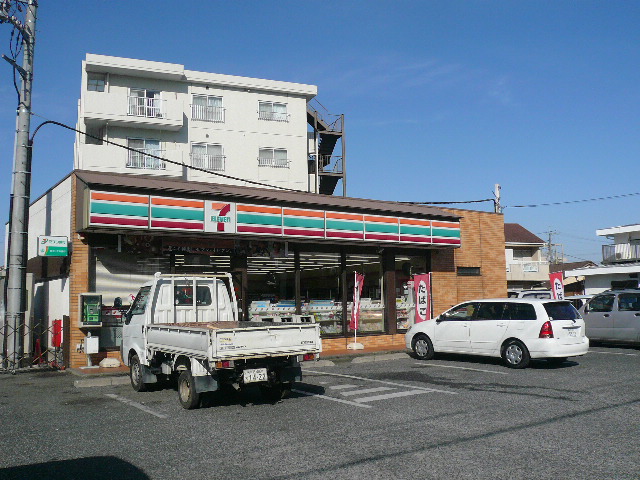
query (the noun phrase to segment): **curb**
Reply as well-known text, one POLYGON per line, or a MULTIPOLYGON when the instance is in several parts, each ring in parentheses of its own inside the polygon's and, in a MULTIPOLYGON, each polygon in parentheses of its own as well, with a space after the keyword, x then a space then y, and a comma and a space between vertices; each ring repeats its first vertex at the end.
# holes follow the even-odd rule
POLYGON ((86 378, 74 381, 74 385, 76 388, 97 387, 129 384, 130 382, 129 377, 119 376, 101 376, 103 377, 86 378))

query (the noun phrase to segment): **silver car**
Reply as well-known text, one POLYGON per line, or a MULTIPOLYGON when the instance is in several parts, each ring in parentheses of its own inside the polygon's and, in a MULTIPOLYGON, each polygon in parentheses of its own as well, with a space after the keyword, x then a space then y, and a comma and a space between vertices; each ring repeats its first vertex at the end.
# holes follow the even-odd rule
POLYGON ((618 290, 602 292, 589 300, 580 310, 585 322, 587 336, 593 341, 618 342, 640 344, 640 290, 618 290))

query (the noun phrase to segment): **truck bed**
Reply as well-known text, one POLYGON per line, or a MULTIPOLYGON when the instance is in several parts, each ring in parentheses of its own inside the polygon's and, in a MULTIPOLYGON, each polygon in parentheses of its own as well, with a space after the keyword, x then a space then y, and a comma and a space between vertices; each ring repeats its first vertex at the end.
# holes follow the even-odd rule
POLYGON ((321 352, 321 345, 319 337, 319 325, 312 323, 239 322, 196 322, 172 324, 153 324, 147 326, 147 348, 156 351, 174 354, 182 354, 211 361, 290 355, 321 352))

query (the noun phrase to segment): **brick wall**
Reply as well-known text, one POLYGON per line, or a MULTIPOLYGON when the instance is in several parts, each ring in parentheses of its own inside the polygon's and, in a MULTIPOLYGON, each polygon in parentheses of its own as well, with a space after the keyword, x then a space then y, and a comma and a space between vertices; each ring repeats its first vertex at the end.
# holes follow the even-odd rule
POLYGON ((449 212, 461 216, 461 248, 453 250, 437 250, 432 253, 434 315, 438 315, 455 304, 471 299, 505 297, 507 296, 504 230, 504 215, 494 213, 453 209, 443 209, 449 212), (479 267, 481 276, 457 276, 457 267, 479 267))

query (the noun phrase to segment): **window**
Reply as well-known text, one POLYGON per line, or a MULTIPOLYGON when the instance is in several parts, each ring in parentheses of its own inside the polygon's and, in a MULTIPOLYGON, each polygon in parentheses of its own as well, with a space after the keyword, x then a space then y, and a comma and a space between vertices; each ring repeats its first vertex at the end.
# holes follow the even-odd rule
POLYGON ((550 303, 545 303, 544 307, 547 314, 551 320, 574 320, 580 318, 580 314, 578 312, 570 302, 554 302, 550 303))
POLYGON ((151 287, 147 286, 148 287, 142 287, 137 295, 131 308, 130 315, 136 315, 142 314, 145 312, 147 301, 148 303, 148 298, 151 287))
POLYGON ((457 275, 460 276, 480 276, 481 274, 480 267, 457 267, 457 275))
POLYGON ((507 303, 506 308, 504 314, 504 319, 511 320, 536 320, 537 316, 533 305, 526 303, 507 303))
POLYGON ((258 112, 260 120, 264 120, 285 122, 289 122, 289 116, 287 113, 287 104, 282 103, 261 101, 259 103, 259 108, 258 112))
POLYGON ((499 302, 483 302, 479 304, 477 313, 475 319, 478 320, 501 320, 503 317, 503 312, 505 308, 505 303, 499 302))
POLYGON ((474 303, 466 303, 453 308, 444 314, 445 320, 456 320, 463 321, 470 320, 474 315, 478 308, 478 305, 474 303))
POLYGON ((224 171, 225 167, 225 156, 223 155, 222 146, 215 144, 194 144, 192 146, 191 156, 192 162, 192 166, 203 169, 213 171, 224 171))
POLYGON ((85 143, 95 145, 102 145, 105 132, 104 128, 95 127, 91 127, 87 126, 85 129, 86 133, 85 138, 85 143))
POLYGON ((287 149, 271 148, 262 148, 259 150, 258 165, 260 167, 289 168, 290 161, 287 157, 287 149))
POLYGON ((164 116, 162 106, 162 102, 159 91, 130 88, 129 99, 128 114, 136 116, 158 118, 163 118, 164 116))
POLYGON ((222 103, 222 97, 201 95, 193 95, 192 112, 192 119, 196 120, 212 122, 219 122, 221 123, 225 121, 224 114, 224 109, 222 103))
POLYGON ((611 312, 615 296, 613 295, 600 295, 593 298, 589 303, 587 307, 589 311, 596 312, 611 312))
POLYGON ((129 151, 128 154, 127 167, 130 168, 149 169, 154 170, 164 170, 166 166, 165 162, 161 159, 154 157, 161 157, 164 153, 160 148, 160 143, 158 140, 146 139, 138 139, 128 138, 128 147, 138 151, 129 151))
POLYGON ((618 301, 618 311, 640 311, 640 292, 638 293, 627 293, 619 294, 618 301))
MULTIPOLYGON (((175 305, 180 306, 193 306, 193 287, 190 285, 179 286, 177 284, 174 288, 175 305)), ((201 306, 209 306, 212 302, 211 292, 208 286, 204 285, 198 285, 196 288, 196 305, 201 306)))
POLYGON ((87 91, 105 92, 106 78, 105 74, 95 73, 87 73, 87 91))

